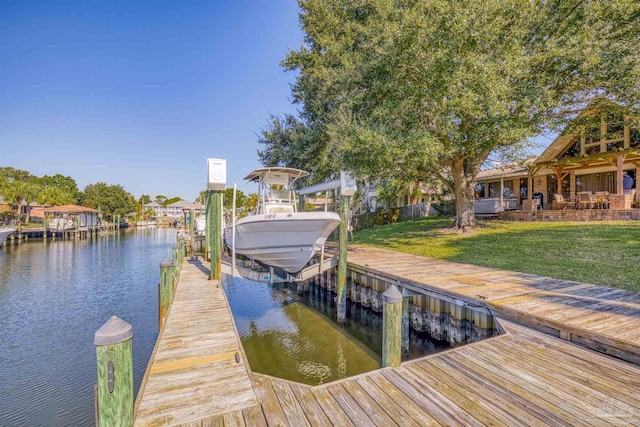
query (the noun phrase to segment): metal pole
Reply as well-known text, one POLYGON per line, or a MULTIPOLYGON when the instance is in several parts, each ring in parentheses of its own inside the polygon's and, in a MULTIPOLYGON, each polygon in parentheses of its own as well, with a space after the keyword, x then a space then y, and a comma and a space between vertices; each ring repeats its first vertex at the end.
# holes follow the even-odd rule
POLYGON ((232 276, 235 276, 235 249, 236 217, 236 213, 237 191, 237 185, 238 184, 234 183, 233 190, 232 213, 232 235, 231 239, 232 257, 232 276))

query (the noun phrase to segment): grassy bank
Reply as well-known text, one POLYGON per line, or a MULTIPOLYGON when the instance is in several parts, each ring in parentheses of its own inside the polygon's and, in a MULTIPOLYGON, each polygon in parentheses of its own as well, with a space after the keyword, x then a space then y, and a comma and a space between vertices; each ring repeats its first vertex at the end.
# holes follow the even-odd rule
POLYGON ((551 223, 487 221, 472 231, 461 233, 451 228, 452 220, 437 218, 422 218, 417 220, 387 225, 355 233, 355 242, 382 247, 412 254, 483 266, 491 267, 626 289, 640 292, 640 222, 594 222, 590 223, 556 222, 551 223))

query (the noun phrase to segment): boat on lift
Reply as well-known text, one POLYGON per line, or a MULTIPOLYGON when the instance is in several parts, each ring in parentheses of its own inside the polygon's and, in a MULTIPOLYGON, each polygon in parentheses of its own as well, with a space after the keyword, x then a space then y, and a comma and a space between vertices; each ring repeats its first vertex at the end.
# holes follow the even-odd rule
POLYGON ((295 192, 292 189, 292 184, 299 178, 307 176, 308 172, 298 169, 282 167, 268 167, 254 170, 243 179, 258 183, 259 189, 258 205, 254 213, 245 217, 238 219, 235 228, 235 240, 233 240, 233 227, 229 223, 224 230, 224 242, 230 249, 235 241, 235 252, 270 266, 280 268, 289 273, 297 274, 323 246, 327 238, 341 222, 339 215, 333 212, 320 211, 298 212, 295 192))

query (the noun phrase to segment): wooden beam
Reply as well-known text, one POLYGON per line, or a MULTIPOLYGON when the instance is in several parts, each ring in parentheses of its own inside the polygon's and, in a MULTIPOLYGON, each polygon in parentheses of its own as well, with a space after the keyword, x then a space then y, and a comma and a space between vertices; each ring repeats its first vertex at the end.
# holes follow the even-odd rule
POLYGON ((617 178, 616 187, 616 194, 623 194, 623 167, 624 157, 626 157, 622 154, 619 154, 616 158, 616 180, 617 178))

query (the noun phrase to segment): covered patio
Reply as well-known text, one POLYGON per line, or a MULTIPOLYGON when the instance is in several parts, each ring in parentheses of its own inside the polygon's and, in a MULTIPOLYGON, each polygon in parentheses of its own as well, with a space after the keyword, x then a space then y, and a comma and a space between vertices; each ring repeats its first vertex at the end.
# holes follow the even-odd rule
POLYGON ((640 127, 635 119, 627 117, 614 118, 602 115, 596 110, 585 110, 576 120, 589 119, 556 138, 541 155, 520 166, 510 166, 483 171, 478 176, 476 207, 481 206, 487 198, 500 199, 494 213, 505 219, 533 220, 537 219, 596 220, 639 219, 640 204, 637 191, 637 180, 640 176, 640 127))

